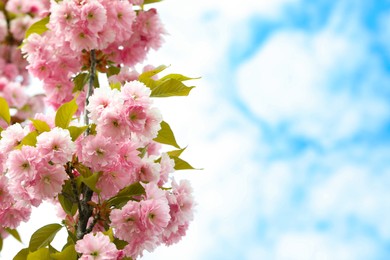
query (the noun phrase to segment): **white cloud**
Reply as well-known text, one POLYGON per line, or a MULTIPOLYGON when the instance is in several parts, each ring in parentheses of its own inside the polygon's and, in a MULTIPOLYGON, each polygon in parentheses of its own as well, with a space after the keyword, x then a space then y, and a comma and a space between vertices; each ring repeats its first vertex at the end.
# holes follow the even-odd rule
MULTIPOLYGON (((377 127, 379 122, 388 114, 388 105, 386 101, 378 102, 378 97, 364 96, 360 93, 352 94, 349 89, 365 88, 365 85, 374 85, 383 75, 379 76, 372 73, 377 67, 376 61, 367 50, 364 36, 359 45, 355 45, 355 38, 350 35, 337 32, 331 25, 322 31, 315 34, 294 30, 282 30, 274 33, 253 58, 240 67, 238 74, 238 83, 240 95, 244 101, 255 114, 273 126, 282 123, 289 123, 290 132, 319 140, 324 144, 331 144, 336 140, 352 136, 363 129, 370 130, 377 127), (356 76, 359 67, 368 63, 372 65, 368 74, 364 76, 361 82, 356 82, 357 86, 350 86, 352 78, 356 76), (347 83, 337 83, 338 81, 347 83)), ((351 29, 351 34, 356 33, 351 29)))

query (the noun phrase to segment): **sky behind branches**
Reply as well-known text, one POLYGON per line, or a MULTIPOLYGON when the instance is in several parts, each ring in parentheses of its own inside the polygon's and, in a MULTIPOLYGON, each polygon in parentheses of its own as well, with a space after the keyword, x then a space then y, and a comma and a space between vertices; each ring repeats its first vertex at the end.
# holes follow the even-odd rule
POLYGON ((146 259, 175 259, 185 255, 184 259, 387 259, 390 255, 390 165, 389 161, 390 89, 389 84, 390 56, 390 1, 311 1, 307 0, 253 1, 248 0, 238 3, 230 1, 165 2, 162 12, 171 35, 167 40, 165 61, 178 57, 172 64, 202 78, 186 102, 173 104, 172 107, 185 105, 185 112, 171 119, 189 145, 187 153, 204 171, 184 174, 194 183, 198 205, 196 219, 183 243, 168 249, 160 249, 146 259))
MULTIPOLYGON (((177 172, 176 177, 189 179, 193 185, 197 204, 195 219, 183 241, 169 248, 161 247, 151 254, 146 254, 144 259, 226 260, 291 259, 390 259, 390 113, 390 1, 322 0, 270 0, 218 1, 167 0, 156 5, 169 32, 163 50, 149 55, 149 62, 154 65, 171 64, 169 71, 202 78, 192 83, 197 86, 188 97, 159 100, 155 103, 163 109, 164 120, 170 123, 181 146, 189 146, 182 157, 203 171, 177 172)), ((34 230, 48 222, 40 222, 50 209, 45 209, 34 215, 34 230)), ((11 252, 14 247, 11 241, 6 241, 4 250, 11 252)), ((4 252, 3 259, 12 259, 4 252)))

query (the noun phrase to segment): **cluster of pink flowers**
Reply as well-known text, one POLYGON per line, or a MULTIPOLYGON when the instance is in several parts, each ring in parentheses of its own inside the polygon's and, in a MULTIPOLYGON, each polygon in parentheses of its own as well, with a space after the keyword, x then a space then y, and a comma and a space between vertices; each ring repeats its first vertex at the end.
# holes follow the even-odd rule
POLYGON ((28 220, 31 209, 31 205, 38 206, 45 199, 52 199, 62 190, 62 186, 68 177, 63 166, 66 162, 70 161, 75 150, 75 145, 71 139, 69 131, 61 128, 55 127, 48 132, 41 133, 37 138, 36 146, 25 145, 20 147, 20 144, 24 137, 32 130, 33 126, 29 125, 23 127, 19 124, 13 124, 1 133, 0 148, 6 157, 2 157, 1 166, 2 172, 6 172, 0 174, 0 222, 2 227, 16 228, 21 222, 28 220))
MULTIPOLYGON (((150 91, 143 83, 135 81, 124 84, 120 91, 116 90, 100 88, 95 90, 95 92, 90 98, 87 108, 92 122, 96 124, 96 135, 90 135, 78 139, 78 159, 85 165, 89 167, 95 172, 103 172, 96 186, 102 191, 100 195, 104 198, 111 197, 124 187, 132 183, 139 181, 149 182, 160 180, 160 175, 164 176, 170 172, 161 172, 161 168, 159 164, 154 162, 153 158, 149 158, 149 154, 152 156, 156 155, 158 145, 151 140, 156 137, 162 120, 159 110, 151 106, 150 91), (138 149, 148 147, 149 143, 151 147, 143 158, 140 158, 138 149)), ((169 171, 173 171, 173 167, 162 167, 169 171)), ((161 163, 174 163, 164 159, 161 163)))
POLYGON ((192 196, 192 190, 187 181, 181 181, 179 185, 173 180, 171 191, 159 189, 153 182, 145 185, 146 193, 140 201, 130 201, 121 209, 116 209, 112 211, 110 216, 115 233, 115 236, 129 243, 124 249, 124 253, 134 259, 142 255, 143 250, 147 250, 151 252, 155 247, 162 243, 170 245, 179 241, 185 234, 189 223, 193 218, 193 208, 194 204, 192 196))
MULTIPOLYGON (((10 107, 18 109, 14 117, 35 119, 8 124, 5 113, 0 114, 1 137, 0 144, 0 240, 7 235, 6 229, 16 229, 21 222, 29 219, 32 206, 39 206, 45 199, 61 206, 60 213, 69 234, 68 245, 73 241, 74 249, 82 259, 120 259, 127 257, 135 259, 143 255, 144 250, 151 251, 160 244, 170 245, 177 242, 184 236, 193 217, 194 204, 191 187, 187 181, 176 182, 172 176, 178 156, 184 149, 161 153, 162 144, 157 141, 170 144, 159 139, 165 123, 160 112, 153 104, 151 97, 153 92, 150 87, 141 82, 142 78, 134 67, 144 60, 149 50, 159 48, 165 31, 160 22, 156 9, 144 10, 144 0, 66 0, 62 1, 18 0, 8 0, 2 18, 0 13, 0 40, 4 33, 4 41, 11 33, 14 41, 21 42, 25 30, 33 21, 48 22, 43 33, 33 33, 24 41, 22 49, 29 64, 27 69, 43 82, 47 102, 57 110, 55 117, 37 113, 42 107, 42 97, 30 98, 23 92, 22 79, 14 81, 21 74, 13 68, 3 70, 4 75, 0 75, 0 96, 4 98, 10 107), (96 87, 97 72, 108 73, 110 87, 96 87), (11 12, 16 18, 4 29, 2 23, 11 12), (74 82, 81 79, 81 87, 74 82), (126 190, 135 186, 136 191, 126 190), (80 120, 83 112, 84 121, 80 120)), ((144 71, 154 70, 152 66, 145 66, 144 71)), ((182 81, 172 78, 178 85, 182 81)), ((150 80, 158 80, 155 74, 150 80)), ((3 53, 0 45, 0 58, 3 53)), ((173 146, 179 147, 174 140, 173 146)))
POLYGON ((5 4, 4 9, 0 14, 0 42, 2 43, 0 46, 0 76, 6 77, 9 80, 15 81, 17 77, 20 82, 21 78, 27 85, 28 81, 28 76, 26 68, 27 63, 22 57, 20 50, 18 47, 24 38, 26 30, 35 22, 42 18, 45 13, 48 9, 50 2, 49 0, 31 0, 27 1, 17 0, 7 0, 5 4))
POLYGON ((24 38, 27 28, 42 17, 49 8, 50 0, 32 0, 28 1, 16 0, 1 1, 4 6, 0 13, 0 96, 6 99, 9 105, 17 111, 12 121, 21 122, 37 113, 43 111, 43 99, 42 95, 30 96, 26 94, 26 89, 29 82, 29 75, 26 69, 27 62, 22 56, 21 51, 18 47, 24 38))
MULTIPOLYGON (((70 0, 69 1, 53 2, 50 8, 50 21, 46 26, 50 29, 41 35, 33 34, 28 38, 22 49, 27 56, 29 71, 44 82, 44 88, 47 94, 47 99, 51 105, 57 108, 63 103, 73 99, 73 84, 70 79, 84 68, 88 68, 90 64, 82 56, 92 50, 99 50, 98 62, 102 65, 109 64, 116 66, 132 66, 144 60, 150 49, 158 49, 162 42, 162 36, 165 32, 158 15, 156 9, 143 10, 139 9, 135 13, 133 3, 142 5, 142 1, 112 0, 92 0, 88 1, 70 0)), ((97 66, 102 69, 105 66, 97 66)))

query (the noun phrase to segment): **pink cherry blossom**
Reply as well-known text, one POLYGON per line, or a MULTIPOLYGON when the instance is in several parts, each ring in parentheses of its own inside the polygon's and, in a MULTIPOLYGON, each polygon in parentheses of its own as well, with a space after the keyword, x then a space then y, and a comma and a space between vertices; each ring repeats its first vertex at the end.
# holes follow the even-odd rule
POLYGON ((111 138, 108 138, 101 135, 97 135, 95 136, 89 135, 81 141, 82 143, 82 150, 78 151, 80 160, 87 166, 92 168, 93 171, 96 172, 103 170, 104 168, 108 168, 115 164, 119 157, 117 151, 118 148, 116 144, 112 142, 111 138))
POLYGON ((171 217, 169 213, 169 208, 168 204, 166 200, 146 200, 140 202, 140 218, 142 225, 143 229, 153 233, 158 233, 162 232, 165 227, 167 226, 169 221, 171 217))
POLYGON ((100 232, 93 234, 87 234, 80 240, 78 240, 75 246, 76 251, 83 255, 78 259, 85 260, 93 260, 91 259, 98 260, 113 260, 117 259, 117 258, 120 253, 116 248, 116 246, 112 243, 110 241, 109 237, 100 232))
POLYGON ((151 100, 150 98, 151 90, 145 86, 142 82, 136 81, 132 81, 124 84, 124 85, 121 89, 122 98, 127 105, 137 105, 145 107, 151 105, 151 100))
POLYGON ((20 108, 24 106, 28 99, 28 97, 24 90, 19 83, 15 82, 9 82, 5 87, 2 94, 3 96, 7 101, 9 105, 13 107, 20 108))
POLYGON ((113 90, 105 88, 97 88, 99 89, 95 89, 94 93, 89 99, 89 103, 87 107, 87 108, 89 112, 89 117, 96 122, 101 115, 105 108, 112 106, 120 106, 124 103, 123 102, 120 96, 120 92, 117 90, 113 90))
POLYGON ((12 179, 16 181, 23 182, 31 182, 35 180, 37 172, 37 165, 40 160, 40 157, 36 148, 31 146, 24 146, 19 150, 14 150, 10 153, 6 162, 6 165, 8 169, 7 175, 12 179))
POLYGON ((174 170, 174 164, 175 166, 174 160, 173 160, 169 157, 167 153, 163 153, 161 156, 160 166, 160 178, 157 185, 162 186, 168 181, 169 174, 173 172, 174 170))
POLYGON ((19 201, 14 203, 10 206, 3 209, 0 209, 0 225, 4 227, 8 227, 12 229, 13 229, 17 228, 22 221, 26 221, 29 219, 31 212, 31 207, 23 201, 19 201))
POLYGON ((43 162, 38 166, 38 172, 37 176, 36 183, 33 187, 36 195, 38 199, 45 199, 52 198, 61 192, 63 183, 68 177, 63 166, 61 165, 51 165, 47 163, 43 162))
POLYGON ((169 203, 171 219, 166 229, 165 228, 162 236, 163 240, 166 245, 170 245, 177 242, 185 235, 189 225, 189 222, 193 220, 193 208, 195 204, 193 200, 192 193, 192 189, 187 181, 182 180, 179 185, 174 181, 172 183, 172 192, 167 194, 167 196, 169 203))
POLYGON ((72 156, 75 151, 75 145, 72 141, 69 131, 61 128, 55 127, 49 132, 44 132, 37 137, 37 148, 41 156, 43 157, 48 161, 55 163, 61 164, 65 164, 66 162, 71 160, 72 156))
POLYGON ((90 1, 81 7, 80 21, 80 25, 85 26, 86 26, 87 29, 93 33, 96 33, 102 30, 107 21, 106 10, 98 1, 90 1))
POLYGON ((139 224, 140 226, 140 206, 138 202, 133 201, 129 201, 122 209, 116 209, 112 210, 110 215, 110 219, 112 223, 112 227, 115 228, 115 236, 121 239, 129 242, 134 235, 140 233, 139 224))
POLYGON ((28 131, 28 129, 22 127, 20 124, 16 123, 8 127, 8 128, 1 132, 0 148, 3 153, 9 153, 15 146, 19 145, 22 139, 27 135, 28 131))

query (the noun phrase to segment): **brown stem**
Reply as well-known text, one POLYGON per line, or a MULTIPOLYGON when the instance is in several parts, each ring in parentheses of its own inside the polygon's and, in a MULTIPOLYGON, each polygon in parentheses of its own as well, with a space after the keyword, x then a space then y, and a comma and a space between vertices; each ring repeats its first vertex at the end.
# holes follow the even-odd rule
MULTIPOLYGON (((93 192, 89 187, 82 183, 81 188, 83 196, 80 200, 79 207, 78 206, 79 212, 79 222, 78 220, 76 235, 77 239, 82 239, 85 234, 91 232, 91 230, 87 229, 88 221, 92 215, 93 211, 92 207, 87 203, 92 200, 93 192)), ((87 91, 85 108, 84 113, 84 123, 87 127, 89 124, 88 111, 86 108, 89 103, 88 99, 93 93, 94 84, 96 73, 96 57, 95 50, 91 50, 90 55, 90 64, 89 82, 87 91)), ((87 135, 91 134, 88 127, 85 133, 87 135)))

